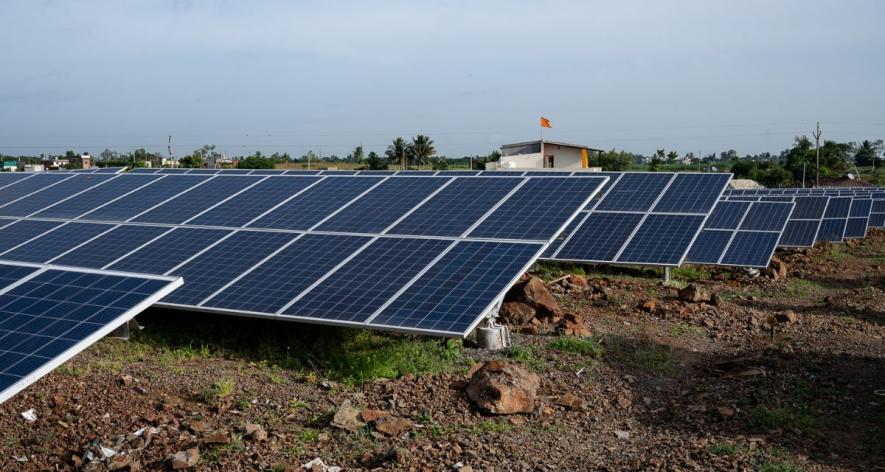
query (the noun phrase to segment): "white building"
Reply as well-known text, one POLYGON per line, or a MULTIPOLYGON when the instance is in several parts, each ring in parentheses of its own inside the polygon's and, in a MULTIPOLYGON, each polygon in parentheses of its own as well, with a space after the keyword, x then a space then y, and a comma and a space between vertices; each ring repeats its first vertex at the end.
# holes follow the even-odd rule
POLYGON ((544 140, 533 141, 501 145, 501 152, 502 156, 497 163, 489 163, 486 168, 495 169, 567 169, 571 170, 582 169, 589 169, 594 160, 602 150, 594 149, 587 146, 544 140))

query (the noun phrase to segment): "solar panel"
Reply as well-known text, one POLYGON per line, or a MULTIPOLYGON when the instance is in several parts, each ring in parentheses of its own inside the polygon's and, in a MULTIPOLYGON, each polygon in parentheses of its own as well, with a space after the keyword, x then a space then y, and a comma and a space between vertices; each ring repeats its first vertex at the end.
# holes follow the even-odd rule
POLYGON ((3 262, 0 266, 0 279, 5 282, 0 293, 0 402, 8 399, 122 324, 181 284, 181 280, 165 277, 110 273, 97 273, 51 267, 24 267, 3 262))
POLYGON ((734 234, 734 231, 711 229, 704 228, 692 245, 686 258, 686 262, 698 264, 718 264, 729 245, 734 234))
POLYGON ((32 177, 20 180, 4 187, 0 191, 0 207, 4 207, 9 205, 19 199, 27 196, 33 193, 48 189, 54 185, 68 179, 73 179, 79 177, 69 174, 39 174, 32 177))
POLYGON ((137 189, 160 178, 159 176, 145 175, 120 175, 114 179, 85 191, 76 196, 50 206, 32 215, 36 217, 73 219, 124 194, 137 189))
POLYGON ((485 218, 469 233, 469 237, 476 238, 541 240, 549 240, 555 237, 575 215, 574 209, 583 207, 603 183, 605 179, 580 179, 545 177, 539 177, 530 179, 485 218))
POLYGON ((270 228, 300 230, 307 230, 329 216, 342 206, 348 203, 381 182, 386 177, 353 177, 328 177, 247 226, 254 228, 270 228))
POLYGON ((737 229, 751 205, 751 202, 719 202, 713 210, 710 216, 704 225, 704 229, 720 229, 733 230, 737 229))
POLYGON ((113 270, 147 273, 165 273, 227 236, 231 235, 233 231, 208 229, 182 228, 176 228, 126 255, 104 267, 113 270))
POLYGON ((817 236, 817 241, 842 242, 844 235, 847 222, 847 218, 825 219, 821 222, 817 236))
POLYGON ((771 258, 772 253, 777 244, 780 237, 780 232, 752 232, 738 231, 722 258, 721 264, 725 265, 755 267, 767 267, 771 258), (765 248, 771 248, 771 251, 766 251, 765 248))
POLYGON ((129 171, 128 174, 155 174, 161 169, 155 168, 134 168, 129 171))
POLYGON ((196 176, 174 175, 167 175, 162 178, 150 183, 143 187, 122 196, 80 216, 78 219, 83 219, 109 221, 124 221, 146 211, 170 198, 180 194, 206 181, 205 177, 196 176))
POLYGON ((128 221, 154 223, 180 224, 216 205, 259 182, 262 177, 238 176, 229 176, 227 177, 214 177, 188 191, 128 220, 128 221))
POLYGON ((480 314, 488 310, 506 289, 511 286, 537 257, 544 245, 539 244, 466 241, 460 241, 425 272, 415 279, 388 304, 367 320, 367 326, 449 336, 466 336, 481 320, 480 314))
POLYGON ((23 244, 6 250, 0 253, 3 259, 37 263, 45 263, 70 249, 72 241, 76 244, 83 242, 113 228, 113 224, 83 223, 65 223, 38 236, 23 244))
POLYGON ((793 211, 794 203, 760 201, 751 203, 745 202, 721 202, 720 205, 728 205, 728 209, 722 211, 732 213, 725 224, 723 217, 715 220, 711 217, 705 225, 703 230, 693 244, 686 259, 688 263, 726 265, 752 267, 767 267, 790 217, 793 211))
POLYGON ((849 212, 849 217, 846 224, 846 228, 844 238, 849 239, 865 238, 866 231, 872 207, 872 199, 855 197, 852 200, 849 212))
POLYGON ((159 236, 168 232, 169 228, 153 226, 120 226, 79 246, 75 246, 68 252, 57 257, 49 262, 58 265, 91 268, 101 268, 111 263, 135 249, 159 236))
POLYGON ((122 173, 127 168, 123 167, 101 167, 95 169, 94 173, 99 174, 111 174, 122 173))
POLYGON ((188 224, 199 225, 237 227, 244 226, 269 210, 293 197, 310 186, 319 182, 319 178, 306 176, 302 177, 268 178, 238 194, 227 204, 220 205, 201 214, 188 221, 188 224))
POLYGON ((30 194, 6 205, 0 207, 0 216, 26 216, 39 211, 48 206, 76 195, 88 189, 105 183, 116 176, 104 175, 85 175, 67 180, 58 183, 41 191, 30 194))
POLYGON ((61 222, 44 221, 36 220, 16 220, 3 226, 0 230, 0 252, 6 251, 33 239, 62 224, 61 222))
MULTIPOLYGON (((730 179, 730 174, 627 173, 592 174, 610 176, 609 180, 603 190, 604 195, 587 206, 590 215, 563 239, 552 252, 548 250, 543 258, 581 262, 679 266, 708 216, 713 209, 730 179)), ((725 225, 743 205, 724 205, 715 218, 717 225, 725 225)))

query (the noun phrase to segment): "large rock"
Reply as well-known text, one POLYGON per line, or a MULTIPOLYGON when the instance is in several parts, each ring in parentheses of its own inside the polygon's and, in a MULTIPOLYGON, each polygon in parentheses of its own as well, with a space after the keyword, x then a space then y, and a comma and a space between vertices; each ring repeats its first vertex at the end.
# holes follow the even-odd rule
POLYGON ((524 300, 535 308, 539 317, 547 317, 557 319, 562 316, 562 311, 558 304, 549 291, 546 285, 542 280, 536 277, 532 277, 522 286, 522 293, 524 300))
POLYGON ((772 269, 772 273, 775 279, 784 279, 787 277, 788 269, 787 264, 777 257, 772 257, 771 260, 770 265, 772 269))
POLYGON ((709 301, 709 295, 702 289, 693 284, 689 284, 689 285, 682 289, 678 290, 678 298, 683 301, 690 302, 694 303, 705 302, 709 301))
POLYGON ((490 361, 478 368, 470 379, 466 390, 469 398, 481 409, 489 413, 496 414, 529 413, 534 410, 534 404, 540 380, 537 375, 516 364, 497 361, 490 361))
POLYGON ((592 334, 589 328, 585 324, 582 316, 575 313, 566 313, 557 325, 556 329, 558 333, 565 336, 588 337, 592 334))
POLYGON ((527 325, 536 315, 536 310, 529 304, 519 301, 510 301, 502 303, 499 314, 503 321, 511 325, 527 325))
POLYGON ((338 428, 350 431, 357 431, 363 428, 366 424, 360 420, 361 410, 353 406, 349 400, 345 400, 339 409, 334 415, 330 425, 338 428))
POLYGON ((199 461, 199 450, 195 447, 190 449, 178 452, 172 457, 171 462, 172 469, 177 470, 188 469, 196 466, 199 461))

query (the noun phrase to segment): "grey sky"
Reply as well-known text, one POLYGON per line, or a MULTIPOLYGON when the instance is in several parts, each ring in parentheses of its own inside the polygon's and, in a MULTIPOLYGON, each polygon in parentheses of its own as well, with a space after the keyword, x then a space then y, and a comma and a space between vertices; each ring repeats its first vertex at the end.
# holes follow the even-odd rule
POLYGON ((208 142, 231 154, 284 151, 299 155, 310 149, 344 156, 359 142, 379 153, 395 135, 430 134, 440 153, 452 157, 491 151, 503 143, 538 138, 538 114, 550 118, 555 129, 544 132, 548 138, 648 153, 659 147, 707 153, 735 147, 741 154, 784 149, 796 134, 807 133, 820 119, 826 138, 844 140, 885 137, 885 1, 732 1, 416 2, 241 2, 237 1, 47 2, 6 0, 0 3, 0 40, 0 151, 11 154, 136 148, 165 151, 166 136, 171 133, 179 155, 208 142))

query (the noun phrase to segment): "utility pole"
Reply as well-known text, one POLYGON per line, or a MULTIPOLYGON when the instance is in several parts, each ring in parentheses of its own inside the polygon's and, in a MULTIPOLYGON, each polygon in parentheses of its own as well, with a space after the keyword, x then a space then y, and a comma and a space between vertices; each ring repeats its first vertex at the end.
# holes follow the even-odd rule
POLYGON ((816 129, 814 133, 814 136, 816 140, 816 144, 815 148, 816 152, 816 178, 815 187, 819 187, 819 159, 820 155, 819 148, 819 139, 821 135, 820 124, 821 123, 817 122, 816 129))
MULTIPOLYGON (((170 163, 170 167, 172 167, 174 158, 173 157, 173 153, 171 141, 172 136, 170 134, 168 137, 168 155, 170 163)), ((162 164, 161 162, 161 167, 163 167, 162 164)))

